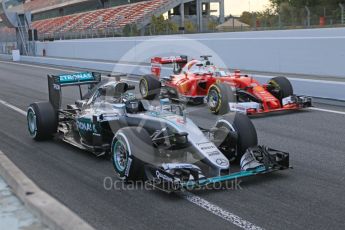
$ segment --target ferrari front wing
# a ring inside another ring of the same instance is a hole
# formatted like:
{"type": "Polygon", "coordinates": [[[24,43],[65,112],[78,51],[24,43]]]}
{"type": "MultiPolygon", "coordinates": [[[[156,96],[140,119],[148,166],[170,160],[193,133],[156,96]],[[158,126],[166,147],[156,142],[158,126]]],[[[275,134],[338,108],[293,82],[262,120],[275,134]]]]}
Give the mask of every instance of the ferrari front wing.
{"type": "Polygon", "coordinates": [[[268,108],[264,108],[261,103],[255,102],[244,102],[234,103],[230,102],[229,105],[229,110],[233,112],[238,112],[243,113],[249,115],[261,114],[265,113],[278,112],[284,111],[295,110],[306,108],[312,106],[312,98],[307,96],[300,96],[294,95],[282,99],[281,107],[272,109],[268,108]]]}

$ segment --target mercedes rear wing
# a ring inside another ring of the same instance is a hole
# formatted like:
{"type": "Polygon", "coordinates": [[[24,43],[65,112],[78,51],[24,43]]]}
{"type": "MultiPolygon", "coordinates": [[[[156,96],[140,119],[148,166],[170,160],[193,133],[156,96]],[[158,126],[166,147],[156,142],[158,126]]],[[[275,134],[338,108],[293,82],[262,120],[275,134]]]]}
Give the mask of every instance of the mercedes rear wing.
{"type": "Polygon", "coordinates": [[[59,110],[61,107],[61,100],[62,96],[61,89],[62,87],[73,86],[79,86],[80,97],[82,100],[82,92],[81,85],[89,85],[89,89],[93,88],[93,87],[101,81],[101,73],[89,72],[83,72],[79,73],[70,74],[56,75],[48,75],[48,84],[49,100],[55,110],[59,110]]]}
{"type": "Polygon", "coordinates": [[[159,78],[161,74],[162,65],[166,65],[173,64],[174,70],[175,73],[180,71],[185,65],[188,61],[188,57],[184,55],[179,55],[181,56],[162,57],[155,57],[151,58],[151,71],[152,75],[157,77],[159,78]]]}

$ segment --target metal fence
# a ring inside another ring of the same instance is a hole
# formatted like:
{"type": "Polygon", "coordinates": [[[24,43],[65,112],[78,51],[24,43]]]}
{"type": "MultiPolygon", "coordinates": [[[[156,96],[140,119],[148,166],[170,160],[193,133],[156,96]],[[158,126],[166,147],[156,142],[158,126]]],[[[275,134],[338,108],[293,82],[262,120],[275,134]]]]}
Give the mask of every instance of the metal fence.
{"type": "MultiPolygon", "coordinates": [[[[157,24],[151,24],[142,29],[138,29],[139,21],[123,28],[115,28],[114,25],[101,29],[96,27],[78,31],[77,27],[68,31],[65,27],[50,33],[41,33],[38,30],[38,37],[40,41],[47,40],[82,39],[89,38],[116,37],[144,36],[157,35],[185,34],[198,33],[246,31],[289,29],[317,28],[332,27],[345,27],[345,21],[344,17],[345,11],[344,6],[340,4],[334,8],[321,6],[315,7],[294,8],[287,4],[282,4],[279,9],[274,12],[268,10],[257,13],[243,13],[242,16],[234,17],[231,16],[227,18],[228,22],[224,24],[220,25],[219,21],[208,18],[203,18],[203,23],[202,30],[199,30],[196,21],[186,19],[185,26],[181,28],[179,24],[179,18],[173,18],[157,24]]],[[[5,32],[0,29],[0,53],[8,53],[12,49],[16,38],[14,30],[5,32]]]]}
{"type": "Polygon", "coordinates": [[[333,9],[322,7],[305,7],[303,8],[283,7],[276,13],[267,12],[255,13],[250,13],[247,15],[235,17],[231,17],[226,18],[232,22],[221,26],[218,21],[210,21],[204,20],[202,31],[198,30],[198,26],[192,21],[186,21],[187,25],[182,30],[176,21],[166,22],[159,25],[148,25],[142,30],[138,30],[135,23],[119,29],[111,27],[101,29],[91,28],[81,31],[78,30],[65,32],[61,31],[57,31],[53,33],[45,34],[39,33],[39,40],[50,40],[79,39],[90,38],[113,37],[148,36],[153,35],[163,35],[180,34],[224,32],[245,31],[272,30],[278,30],[314,28],[339,27],[345,27],[344,15],[345,11],[339,4],[339,7],[333,9]]]}
{"type": "Polygon", "coordinates": [[[267,10],[263,12],[257,13],[250,13],[244,14],[237,18],[248,25],[243,27],[236,26],[228,27],[222,31],[233,31],[256,30],[264,30],[287,29],[319,28],[328,27],[345,27],[345,5],[340,4],[334,8],[320,6],[314,7],[310,7],[306,6],[302,8],[298,8],[292,7],[287,4],[282,4],[278,10],[274,13],[267,10]]]}

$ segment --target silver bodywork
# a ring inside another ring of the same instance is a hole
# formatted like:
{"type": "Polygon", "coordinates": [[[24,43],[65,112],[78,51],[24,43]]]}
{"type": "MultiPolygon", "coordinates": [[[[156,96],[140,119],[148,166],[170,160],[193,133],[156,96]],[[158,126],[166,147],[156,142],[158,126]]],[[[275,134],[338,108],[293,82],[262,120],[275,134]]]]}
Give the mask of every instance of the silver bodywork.
{"type": "Polygon", "coordinates": [[[168,123],[173,126],[177,131],[182,133],[184,132],[188,133],[188,141],[193,147],[195,155],[196,154],[202,159],[204,159],[212,168],[216,168],[220,170],[224,170],[229,169],[230,164],[228,160],[217,147],[213,142],[211,142],[207,135],[203,132],[200,129],[191,119],[187,118],[185,119],[181,116],[171,113],[163,111],[159,112],[154,111],[138,115],[145,120],[157,120],[162,123],[168,123]]]}
{"type": "MultiPolygon", "coordinates": [[[[93,124],[85,124],[78,121],[86,119],[91,121],[96,117],[98,122],[103,122],[107,121],[113,124],[121,120],[139,120],[138,127],[145,129],[147,125],[153,122],[160,123],[161,130],[168,126],[173,128],[177,133],[187,133],[188,142],[190,145],[188,149],[179,149],[180,152],[190,153],[195,156],[194,159],[200,159],[210,167],[212,168],[212,174],[219,175],[222,170],[228,170],[230,166],[229,161],[211,140],[209,133],[203,131],[189,118],[182,114],[169,110],[171,105],[164,104],[159,106],[150,106],[147,101],[146,112],[132,113],[128,113],[126,110],[126,105],[124,101],[118,100],[119,101],[114,100],[113,102],[104,100],[98,101],[96,99],[97,92],[94,92],[89,99],[84,100],[82,109],[77,116],[77,128],[82,138],[84,130],[90,131],[95,129],[93,124]]],[[[106,87],[112,84],[119,84],[124,82],[116,82],[112,81],[103,85],[102,87],[106,87]]],[[[116,133],[120,127],[115,125],[116,127],[111,132],[116,133]]],[[[120,97],[126,98],[125,94],[120,97]]],[[[169,162],[161,162],[165,164],[169,162]]]]}

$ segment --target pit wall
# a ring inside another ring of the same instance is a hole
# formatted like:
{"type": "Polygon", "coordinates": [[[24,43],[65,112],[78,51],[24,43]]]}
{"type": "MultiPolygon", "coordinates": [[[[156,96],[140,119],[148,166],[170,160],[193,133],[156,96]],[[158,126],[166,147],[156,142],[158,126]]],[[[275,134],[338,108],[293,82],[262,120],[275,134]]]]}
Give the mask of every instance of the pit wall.
{"type": "Polygon", "coordinates": [[[109,61],[144,63],[149,63],[152,56],[168,56],[184,54],[197,59],[201,55],[213,55],[213,61],[221,67],[236,68],[244,70],[249,70],[271,72],[339,77],[345,77],[345,28],[332,28],[326,29],[289,30],[279,31],[265,31],[222,33],[163,36],[157,36],[122,38],[112,38],[68,40],[49,42],[37,42],[36,56],[42,56],[45,51],[45,56],[52,57],[109,61]]]}
{"type": "MultiPolygon", "coordinates": [[[[20,61],[34,63],[37,65],[54,65],[61,66],[61,73],[63,73],[63,67],[72,67],[89,69],[104,72],[127,73],[132,75],[132,77],[139,79],[141,74],[150,74],[150,65],[142,65],[127,63],[102,62],[85,60],[58,58],[37,57],[27,56],[22,56],[20,61]]],[[[345,101],[345,81],[323,80],[319,80],[307,78],[301,78],[289,77],[289,79],[293,85],[295,94],[302,95],[306,95],[314,97],[345,101]]],[[[260,75],[256,74],[252,76],[259,80],[261,83],[265,83],[274,76],[266,75],[260,75]]],[[[172,73],[172,68],[162,68],[162,75],[166,76],[172,73]]],[[[0,55],[0,59],[11,59],[11,56],[7,55],[0,55]]],[[[49,72],[49,66],[47,69],[47,75],[49,72]]]]}

